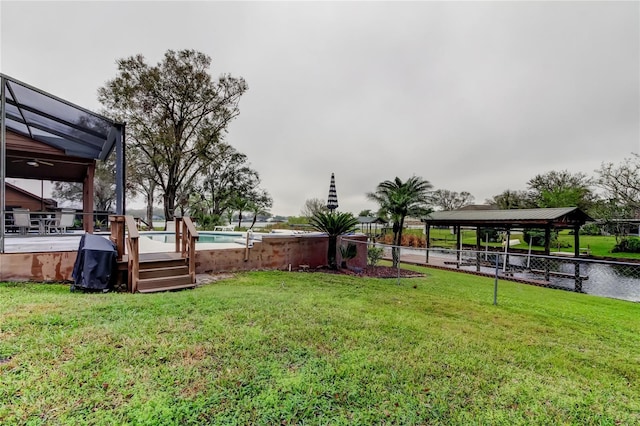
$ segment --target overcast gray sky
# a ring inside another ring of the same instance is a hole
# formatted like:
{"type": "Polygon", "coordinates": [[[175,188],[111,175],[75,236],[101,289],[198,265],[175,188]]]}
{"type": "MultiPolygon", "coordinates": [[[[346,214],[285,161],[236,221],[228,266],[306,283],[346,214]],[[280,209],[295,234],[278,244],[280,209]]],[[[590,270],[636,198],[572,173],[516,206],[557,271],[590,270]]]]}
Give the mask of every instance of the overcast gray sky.
{"type": "Polygon", "coordinates": [[[340,211],[358,212],[376,206],[364,196],[384,180],[418,175],[430,181],[436,189],[471,192],[478,204],[506,189],[522,190],[533,176],[553,170],[566,170],[593,175],[602,162],[619,162],[640,149],[640,2],[109,2],[0,2],[1,38],[0,69],[3,73],[89,109],[98,110],[97,89],[116,75],[115,60],[140,53],[155,65],[167,49],[197,49],[213,58],[212,76],[227,72],[246,79],[250,88],[241,101],[241,114],[230,127],[227,141],[247,156],[274,200],[272,214],[299,215],[306,198],[327,198],[331,172],[335,173],[340,211]]]}

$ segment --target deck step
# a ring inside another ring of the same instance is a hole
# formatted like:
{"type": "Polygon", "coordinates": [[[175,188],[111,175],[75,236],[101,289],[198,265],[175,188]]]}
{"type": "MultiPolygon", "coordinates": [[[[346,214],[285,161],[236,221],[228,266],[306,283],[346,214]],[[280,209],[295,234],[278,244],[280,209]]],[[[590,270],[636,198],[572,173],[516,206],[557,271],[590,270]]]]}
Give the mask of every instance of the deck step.
{"type": "Polygon", "coordinates": [[[140,269],[139,274],[139,278],[142,279],[158,278],[174,276],[187,275],[189,274],[189,270],[188,266],[183,264],[184,265],[177,266],[140,269]]]}
{"type": "MultiPolygon", "coordinates": [[[[152,269],[181,267],[188,265],[188,259],[182,258],[178,259],[156,260],[145,260],[139,262],[139,269],[140,271],[152,269]]],[[[128,270],[128,263],[125,258],[125,260],[118,261],[117,266],[119,270],[124,271],[128,270]]]]}
{"type": "Polygon", "coordinates": [[[138,281],[137,290],[142,293],[173,290],[192,287],[196,287],[196,283],[191,281],[191,276],[187,274],[188,275],[180,275],[141,279],[138,281]]]}
{"type": "Polygon", "coordinates": [[[139,293],[145,293],[143,294],[149,293],[166,291],[170,291],[187,289],[191,289],[196,287],[195,283],[190,285],[182,285],[172,286],[160,288],[155,288],[143,290],[139,290],[139,293]]]}
{"type": "Polygon", "coordinates": [[[149,269],[170,268],[178,267],[187,265],[187,260],[183,258],[179,258],[177,259],[170,259],[148,260],[141,260],[139,263],[139,267],[140,271],[149,269]]]}

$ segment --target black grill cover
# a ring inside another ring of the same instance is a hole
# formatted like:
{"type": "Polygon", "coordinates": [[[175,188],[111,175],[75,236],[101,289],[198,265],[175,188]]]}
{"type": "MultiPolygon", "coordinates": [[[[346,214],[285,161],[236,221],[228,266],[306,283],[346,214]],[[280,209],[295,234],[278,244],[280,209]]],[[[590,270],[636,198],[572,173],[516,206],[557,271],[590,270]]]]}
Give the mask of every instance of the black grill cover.
{"type": "Polygon", "coordinates": [[[112,278],[116,276],[114,272],[116,265],[117,253],[115,244],[108,239],[100,236],[89,234],[84,234],[80,241],[77,256],[72,275],[74,279],[74,285],[72,289],[77,288],[95,290],[106,290],[111,286],[112,278]]]}

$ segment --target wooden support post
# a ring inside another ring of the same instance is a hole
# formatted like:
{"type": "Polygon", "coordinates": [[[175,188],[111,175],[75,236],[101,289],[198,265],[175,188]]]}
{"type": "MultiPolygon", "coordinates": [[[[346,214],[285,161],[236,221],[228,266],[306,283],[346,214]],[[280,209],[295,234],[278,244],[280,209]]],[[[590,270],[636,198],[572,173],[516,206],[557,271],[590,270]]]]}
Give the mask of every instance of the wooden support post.
{"type": "Polygon", "coordinates": [[[579,239],[579,234],[580,226],[576,225],[574,228],[574,233],[575,259],[576,257],[574,268],[575,286],[574,288],[576,292],[582,293],[582,280],[580,274],[580,262],[578,259],[580,254],[579,239]]]}
{"type": "Polygon", "coordinates": [[[480,270],[480,256],[481,242],[480,227],[476,227],[476,271],[479,272],[480,270]]]}
{"type": "Polygon", "coordinates": [[[455,228],[457,232],[456,239],[456,257],[457,263],[456,268],[460,269],[461,257],[461,226],[456,226],[455,228]]]}
{"type": "MultiPolygon", "coordinates": [[[[551,232],[550,225],[545,226],[545,247],[544,251],[546,257],[550,255],[550,238],[551,232]]],[[[549,270],[549,260],[550,259],[546,258],[544,264],[545,262],[544,275],[544,279],[545,281],[549,281],[550,277],[549,270]]]]}
{"type": "Polygon", "coordinates": [[[94,223],[93,217],[94,193],[95,160],[91,165],[88,166],[86,175],[83,182],[83,228],[86,233],[93,233],[94,223]]]}
{"type": "Polygon", "coordinates": [[[574,262],[575,262],[574,267],[574,276],[575,284],[574,288],[575,292],[579,292],[582,293],[582,279],[580,275],[580,261],[576,258],[574,262]]]}
{"type": "Polygon", "coordinates": [[[426,249],[425,262],[427,264],[429,263],[429,259],[430,239],[430,224],[426,223],[425,224],[425,229],[426,241],[425,245],[426,249]]]}
{"type": "Polygon", "coordinates": [[[116,245],[117,253],[117,257],[118,261],[122,260],[124,254],[125,240],[125,220],[124,216],[118,215],[109,215],[110,227],[110,240],[116,245]]]}
{"type": "Polygon", "coordinates": [[[175,245],[175,252],[181,252],[182,250],[182,232],[181,228],[182,222],[182,218],[180,217],[174,217],[174,223],[175,245]]]}
{"type": "Polygon", "coordinates": [[[505,255],[503,266],[503,272],[506,272],[507,268],[507,266],[509,263],[509,247],[511,232],[510,233],[510,228],[507,228],[506,240],[505,249],[504,253],[505,255]]]}

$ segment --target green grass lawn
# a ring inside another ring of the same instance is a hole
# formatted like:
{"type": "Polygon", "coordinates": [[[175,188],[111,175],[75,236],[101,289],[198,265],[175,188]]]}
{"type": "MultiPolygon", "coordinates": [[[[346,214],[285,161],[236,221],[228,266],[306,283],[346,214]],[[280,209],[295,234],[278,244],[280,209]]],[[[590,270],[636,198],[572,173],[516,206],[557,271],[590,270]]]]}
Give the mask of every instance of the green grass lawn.
{"type": "Polygon", "coordinates": [[[70,293],[67,285],[0,283],[0,424],[268,424],[437,424],[546,425],[553,424],[600,425],[639,424],[640,420],[640,304],[500,281],[497,307],[493,305],[493,279],[428,269],[425,278],[382,280],[316,273],[250,272],[189,291],[145,295],[70,293]]]}

